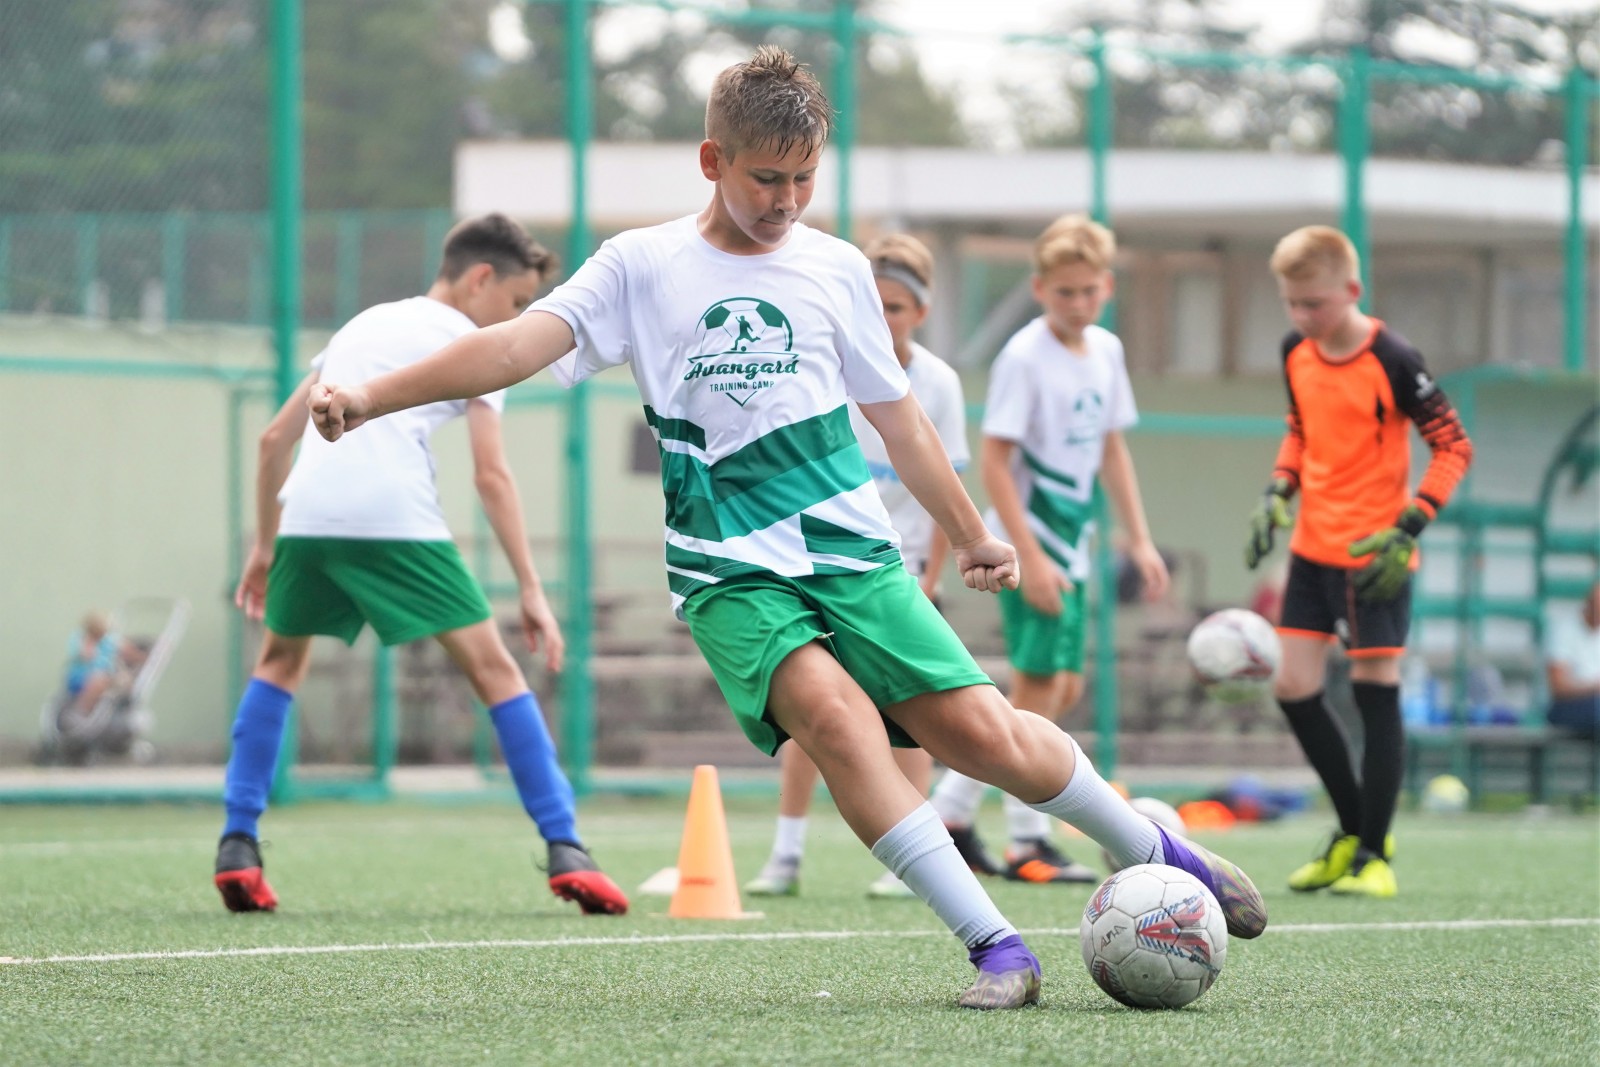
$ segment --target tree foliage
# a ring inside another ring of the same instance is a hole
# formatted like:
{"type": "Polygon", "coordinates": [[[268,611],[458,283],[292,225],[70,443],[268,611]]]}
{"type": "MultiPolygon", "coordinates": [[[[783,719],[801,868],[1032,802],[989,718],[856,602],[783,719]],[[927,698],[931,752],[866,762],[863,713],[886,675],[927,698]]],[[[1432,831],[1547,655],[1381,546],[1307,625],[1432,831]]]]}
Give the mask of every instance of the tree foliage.
{"type": "MultiPolygon", "coordinates": [[[[748,56],[758,43],[782,44],[811,66],[827,88],[835,82],[837,58],[829,35],[791,28],[751,28],[714,23],[693,14],[676,16],[651,12],[657,32],[637,32],[594,56],[596,132],[604,140],[697,140],[703,136],[705,99],[711,71],[748,56]]],[[[902,40],[866,36],[858,45],[859,142],[873,144],[956,144],[964,140],[960,120],[951,95],[928,82],[911,47],[902,40]]],[[[532,137],[564,136],[563,94],[564,52],[559,8],[529,3],[523,11],[524,30],[533,47],[525,60],[506,64],[481,89],[487,130],[532,137]]],[[[803,14],[832,11],[833,0],[793,0],[787,6],[803,14]]],[[[862,4],[862,14],[871,15],[871,4],[862,4]]]]}
{"type": "MultiPolygon", "coordinates": [[[[1193,67],[1142,53],[1260,53],[1259,27],[1233,24],[1204,0],[1141,0],[1135,5],[1107,2],[1075,6],[1059,25],[1066,31],[1099,28],[1112,48],[1116,143],[1128,146],[1302,149],[1325,150],[1332,148],[1341,86],[1333,68],[1223,70],[1193,67]]],[[[1510,76],[1554,86],[1574,63],[1593,73],[1600,61],[1600,7],[1557,13],[1538,12],[1509,0],[1328,0],[1317,34],[1295,46],[1292,54],[1343,59],[1355,45],[1364,45],[1375,60],[1510,76]]],[[[1525,89],[1504,91],[1419,83],[1378,76],[1371,85],[1373,150],[1378,154],[1506,164],[1544,160],[1560,153],[1565,103],[1559,95],[1525,89]]],[[[1085,137],[1086,77],[1080,72],[1062,77],[1041,93],[1020,82],[1007,86],[1015,127],[1026,145],[1081,144],[1085,137]]]]}
{"type": "MultiPolygon", "coordinates": [[[[1580,66],[1592,76],[1600,66],[1600,6],[1557,13],[1541,12],[1507,0],[1329,0],[1321,34],[1303,46],[1306,51],[1341,51],[1353,44],[1365,44],[1375,60],[1401,62],[1428,67],[1463,67],[1482,74],[1514,76],[1556,85],[1569,67],[1580,66]]],[[[1381,79],[1373,86],[1371,121],[1375,153],[1503,164],[1558,160],[1564,135],[1565,103],[1560,95],[1525,91],[1496,91],[1454,86],[1431,86],[1381,79]]]]}
{"type": "MultiPolygon", "coordinates": [[[[268,203],[270,0],[41,0],[9,5],[0,44],[0,210],[4,212],[261,210],[268,203]]],[[[305,190],[309,208],[430,208],[448,203],[453,147],[464,137],[564,137],[564,11],[556,5],[521,1],[514,10],[531,47],[517,59],[491,49],[487,21],[502,0],[312,0],[304,4],[305,190]]],[[[790,48],[834,87],[837,54],[826,32],[725,26],[693,14],[601,9],[595,18],[594,99],[597,135],[603,139],[696,139],[702,134],[704,96],[714,71],[767,39],[790,48]],[[617,29],[653,17],[644,32],[617,29]]],[[[1152,146],[1326,148],[1331,143],[1339,85],[1327,72],[1227,71],[1196,68],[1114,49],[1116,143],[1152,146]]],[[[1378,60],[1468,65],[1477,70],[1553,80],[1571,63],[1600,68],[1600,6],[1548,15],[1507,0],[1330,0],[1319,32],[1300,52],[1338,55],[1363,42],[1378,60]]],[[[1378,152],[1515,163],[1548,158],[1560,148],[1564,106],[1558,97],[1379,81],[1373,87],[1373,137],[1378,152]]],[[[868,36],[859,43],[858,141],[867,144],[954,144],[988,139],[987,131],[966,131],[952,93],[929,81],[908,41],[868,36]]],[[[1234,52],[1258,49],[1256,28],[1227,22],[1202,0],[1096,0],[1071,6],[1056,24],[1066,31],[1098,26],[1112,44],[1178,52],[1234,52]]],[[[1078,59],[1006,86],[1014,131],[1025,145],[1075,144],[1084,138],[1084,62],[1078,59]]],[[[827,13],[834,0],[785,0],[797,12],[827,13]]]]}
{"type": "Polygon", "coordinates": [[[137,20],[119,0],[55,0],[9,6],[0,40],[0,211],[225,209],[263,206],[266,183],[265,57],[257,36],[260,3],[225,0],[168,0],[144,5],[137,20]]]}

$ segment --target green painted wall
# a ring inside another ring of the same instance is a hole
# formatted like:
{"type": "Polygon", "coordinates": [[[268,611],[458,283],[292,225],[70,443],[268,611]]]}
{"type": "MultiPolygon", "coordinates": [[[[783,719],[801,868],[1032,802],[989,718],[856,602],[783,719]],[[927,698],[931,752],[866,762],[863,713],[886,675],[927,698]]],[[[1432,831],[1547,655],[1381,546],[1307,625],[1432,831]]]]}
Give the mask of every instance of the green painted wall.
{"type": "MultiPolygon", "coordinates": [[[[228,540],[227,387],[210,381],[4,372],[0,371],[0,763],[27,758],[41,704],[58,683],[67,637],[84,611],[143,594],[182,595],[194,603],[189,631],[156,695],[156,741],[170,753],[221,754],[232,709],[226,663],[233,582],[228,540]]],[[[1242,602],[1255,582],[1239,560],[1244,518],[1266,478],[1277,442],[1263,438],[1226,439],[1136,434],[1130,438],[1153,529],[1162,546],[1201,554],[1208,603],[1242,602]]],[[[654,475],[631,473],[632,432],[641,415],[625,372],[603,375],[592,415],[597,587],[609,594],[628,594],[617,626],[652,638],[671,626],[660,565],[661,500],[654,475]]],[[[1593,379],[1578,379],[1562,389],[1494,386],[1478,396],[1476,491],[1503,500],[1528,499],[1555,441],[1597,396],[1593,379]]],[[[268,366],[264,336],[247,330],[149,334],[25,320],[0,320],[0,352],[59,358],[97,356],[237,367],[268,366]]],[[[506,432],[541,570],[559,587],[563,494],[560,408],[518,404],[508,411],[506,432]]],[[[1278,415],[1283,405],[1280,381],[1270,375],[1225,381],[1134,380],[1141,410],[1278,415]]],[[[477,527],[464,425],[457,422],[437,437],[442,494],[453,529],[469,538],[477,527]]],[[[244,405],[242,467],[247,515],[253,489],[254,437],[271,413],[263,400],[244,405]]],[[[306,691],[308,710],[355,697],[320,682],[306,691]]],[[[958,614],[988,638],[987,606],[963,601],[958,614]]],[[[982,379],[967,381],[969,400],[982,400],[982,379]]],[[[321,339],[308,335],[301,349],[309,356],[321,339]]],[[[982,499],[975,470],[968,486],[982,499]]],[[[1427,454],[1415,448],[1418,471],[1427,454]]]]}

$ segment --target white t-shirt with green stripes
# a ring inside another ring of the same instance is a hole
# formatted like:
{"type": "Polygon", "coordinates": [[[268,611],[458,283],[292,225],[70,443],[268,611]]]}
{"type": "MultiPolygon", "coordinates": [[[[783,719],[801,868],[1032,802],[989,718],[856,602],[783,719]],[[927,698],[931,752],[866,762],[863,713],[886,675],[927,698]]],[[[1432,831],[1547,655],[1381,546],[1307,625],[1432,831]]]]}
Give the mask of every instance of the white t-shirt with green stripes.
{"type": "Polygon", "coordinates": [[[661,451],[667,570],[675,611],[694,593],[730,577],[761,571],[790,577],[865,571],[900,562],[897,539],[850,424],[848,402],[875,403],[903,398],[910,383],[896,360],[869,263],[852,245],[797,223],[783,247],[759,256],[730,255],[706,243],[692,215],[658,226],[624,232],[609,240],[565,283],[530,308],[559,315],[573,329],[577,347],[552,368],[568,386],[608,367],[629,363],[661,451]]]}
{"type": "MultiPolygon", "coordinates": [[[[1016,443],[1010,469],[1030,528],[1046,552],[1077,582],[1088,578],[1093,493],[1107,433],[1127,429],[1138,421],[1120,339],[1096,325],[1085,328],[1083,354],[1070,350],[1056,338],[1041,315],[1018,331],[1006,344],[992,366],[982,434],[1016,443]]],[[[998,536],[1009,539],[997,513],[991,509],[985,519],[998,536]]]]}

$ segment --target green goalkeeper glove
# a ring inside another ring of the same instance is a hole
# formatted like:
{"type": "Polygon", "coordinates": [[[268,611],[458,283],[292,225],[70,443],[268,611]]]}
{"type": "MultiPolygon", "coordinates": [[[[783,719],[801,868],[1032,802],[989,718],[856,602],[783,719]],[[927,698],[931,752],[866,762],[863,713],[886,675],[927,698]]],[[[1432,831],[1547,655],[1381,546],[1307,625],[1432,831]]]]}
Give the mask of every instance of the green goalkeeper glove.
{"type": "Polygon", "coordinates": [[[1286,504],[1293,490],[1288,479],[1277,477],[1263,494],[1250,516],[1250,539],[1245,550],[1245,561],[1248,568],[1253,570],[1273,548],[1276,530],[1290,527],[1291,521],[1286,504]]]}
{"type": "Polygon", "coordinates": [[[1385,602],[1393,599],[1401,592],[1410,576],[1410,564],[1416,549],[1416,540],[1429,521],[1428,514],[1420,507],[1413,503],[1402,512],[1395,525],[1352,543],[1348,549],[1350,556],[1357,557],[1371,554],[1373,559],[1357,570],[1351,580],[1358,600],[1366,602],[1385,602]]]}

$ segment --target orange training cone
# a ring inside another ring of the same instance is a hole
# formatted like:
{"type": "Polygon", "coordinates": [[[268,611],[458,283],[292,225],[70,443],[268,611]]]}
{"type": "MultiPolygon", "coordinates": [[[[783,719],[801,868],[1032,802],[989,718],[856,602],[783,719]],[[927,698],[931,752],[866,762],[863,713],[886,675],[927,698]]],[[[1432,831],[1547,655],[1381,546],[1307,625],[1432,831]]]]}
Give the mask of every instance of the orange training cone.
{"type": "Polygon", "coordinates": [[[699,765],[694,770],[678,864],[679,885],[670,902],[668,913],[672,918],[735,919],[749,917],[743,912],[737,886],[716,768],[710,765],[699,765]]]}

